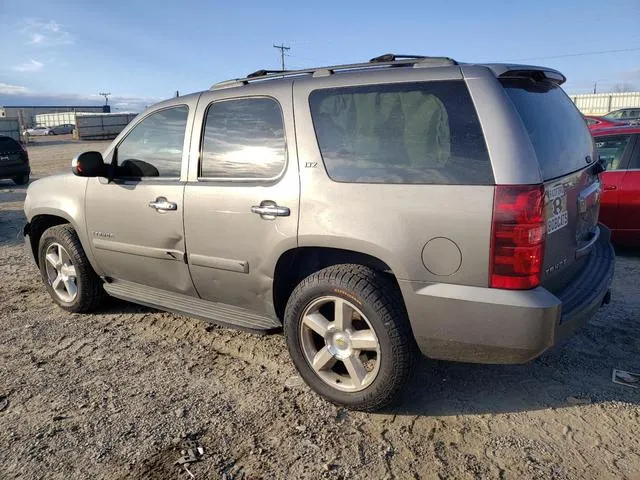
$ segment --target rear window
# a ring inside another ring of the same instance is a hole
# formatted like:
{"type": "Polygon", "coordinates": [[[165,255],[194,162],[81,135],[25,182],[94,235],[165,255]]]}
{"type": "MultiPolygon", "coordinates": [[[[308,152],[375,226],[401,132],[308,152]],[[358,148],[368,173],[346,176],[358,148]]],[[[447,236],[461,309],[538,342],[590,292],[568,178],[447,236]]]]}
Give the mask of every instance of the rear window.
{"type": "Polygon", "coordinates": [[[434,81],[429,82],[360,86],[316,90],[310,94],[310,107],[319,146],[328,175],[335,181],[367,183],[431,184],[463,184],[482,185],[493,184],[493,175],[486,146],[473,103],[463,81],[434,81]]]}
{"type": "Polygon", "coordinates": [[[587,166],[586,157],[593,157],[594,153],[593,140],[582,115],[561,88],[551,83],[522,80],[502,80],[502,84],[524,123],[536,153],[544,180],[556,178],[581,169],[587,166]]]}
{"type": "Polygon", "coordinates": [[[5,151],[3,152],[10,151],[19,150],[20,148],[19,144],[13,139],[9,137],[3,136],[1,137],[0,138],[0,151],[5,151]]]}

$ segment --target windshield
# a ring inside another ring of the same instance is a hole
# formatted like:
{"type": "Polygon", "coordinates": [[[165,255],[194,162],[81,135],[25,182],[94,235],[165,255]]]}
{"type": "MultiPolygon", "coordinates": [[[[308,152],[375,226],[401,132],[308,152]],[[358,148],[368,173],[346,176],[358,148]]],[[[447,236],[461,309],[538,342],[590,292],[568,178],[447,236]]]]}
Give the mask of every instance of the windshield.
{"type": "Polygon", "coordinates": [[[519,114],[526,128],[538,159],[540,170],[545,181],[579,170],[587,166],[587,157],[595,158],[593,141],[583,117],[573,103],[560,87],[552,83],[523,80],[506,79],[501,82],[519,114]]]}

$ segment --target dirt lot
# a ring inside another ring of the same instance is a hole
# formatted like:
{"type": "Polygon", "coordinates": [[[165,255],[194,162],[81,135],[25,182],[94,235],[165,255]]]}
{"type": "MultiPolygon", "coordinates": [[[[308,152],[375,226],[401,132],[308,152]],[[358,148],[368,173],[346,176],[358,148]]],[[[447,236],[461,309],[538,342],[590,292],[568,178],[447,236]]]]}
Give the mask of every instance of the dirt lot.
{"type": "MultiPolygon", "coordinates": [[[[297,381],[281,335],[259,336],[206,326],[203,322],[115,301],[105,311],[94,315],[70,315],[55,307],[45,292],[37,270],[23,248],[21,234],[25,190],[5,181],[0,183],[0,478],[191,478],[187,472],[172,465],[192,439],[204,448],[204,457],[189,467],[195,478],[251,479],[258,478],[498,478],[583,479],[640,478],[640,391],[611,383],[612,367],[640,372],[640,253],[628,252],[618,256],[612,303],[574,338],[524,366],[480,366],[423,360],[403,405],[377,415],[348,412],[320,399],[297,381]]],[[[38,139],[29,148],[35,178],[68,168],[70,158],[76,151],[104,148],[105,143],[83,143],[57,138],[38,139]]]]}

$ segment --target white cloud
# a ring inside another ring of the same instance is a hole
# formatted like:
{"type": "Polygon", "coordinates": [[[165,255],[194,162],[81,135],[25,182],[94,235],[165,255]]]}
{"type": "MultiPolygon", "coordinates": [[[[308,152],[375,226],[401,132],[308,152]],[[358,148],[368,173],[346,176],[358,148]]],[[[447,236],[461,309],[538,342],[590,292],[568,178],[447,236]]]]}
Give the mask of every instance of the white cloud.
{"type": "MultiPolygon", "coordinates": [[[[22,104],[39,105],[94,105],[98,106],[104,104],[104,98],[97,94],[72,94],[41,92],[36,92],[23,86],[0,83],[0,105],[22,104]]],[[[125,95],[114,95],[109,98],[109,102],[112,107],[112,112],[141,112],[146,106],[153,105],[162,99],[159,98],[138,97],[125,95]]]]}
{"type": "Polygon", "coordinates": [[[44,35],[37,33],[32,33],[31,35],[30,33],[31,39],[28,43],[34,45],[41,44],[44,40],[45,39],[44,35]]]}
{"type": "Polygon", "coordinates": [[[29,90],[24,86],[14,85],[3,83],[0,82],[0,94],[13,95],[21,95],[28,94],[29,90]]]}
{"type": "Polygon", "coordinates": [[[73,44],[75,40],[71,34],[64,29],[62,25],[53,20],[48,21],[44,21],[32,19],[25,19],[24,26],[21,31],[27,38],[26,44],[35,46],[44,47],[64,45],[73,44]]]}
{"type": "Polygon", "coordinates": [[[42,69],[45,63],[32,59],[28,60],[30,61],[12,67],[13,70],[21,72],[36,72],[42,69]]]}

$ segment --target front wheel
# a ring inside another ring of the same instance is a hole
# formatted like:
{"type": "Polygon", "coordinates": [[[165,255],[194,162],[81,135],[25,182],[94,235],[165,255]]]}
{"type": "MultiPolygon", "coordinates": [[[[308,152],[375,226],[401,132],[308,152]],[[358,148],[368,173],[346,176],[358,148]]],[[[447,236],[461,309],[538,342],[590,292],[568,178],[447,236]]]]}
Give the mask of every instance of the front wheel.
{"type": "Polygon", "coordinates": [[[100,279],[94,271],[85,254],[79,239],[74,229],[67,224],[52,227],[46,230],[40,239],[38,255],[41,274],[46,287],[53,300],[62,308],[71,312],[90,312],[99,306],[105,295],[100,279]]]}
{"type": "Polygon", "coordinates": [[[314,391],[334,403],[355,409],[367,411],[377,410],[395,400],[408,382],[419,354],[409,323],[400,292],[386,275],[364,266],[344,264],[326,268],[309,276],[298,285],[288,301],[285,313],[284,332],[291,357],[300,374],[314,391]]]}

